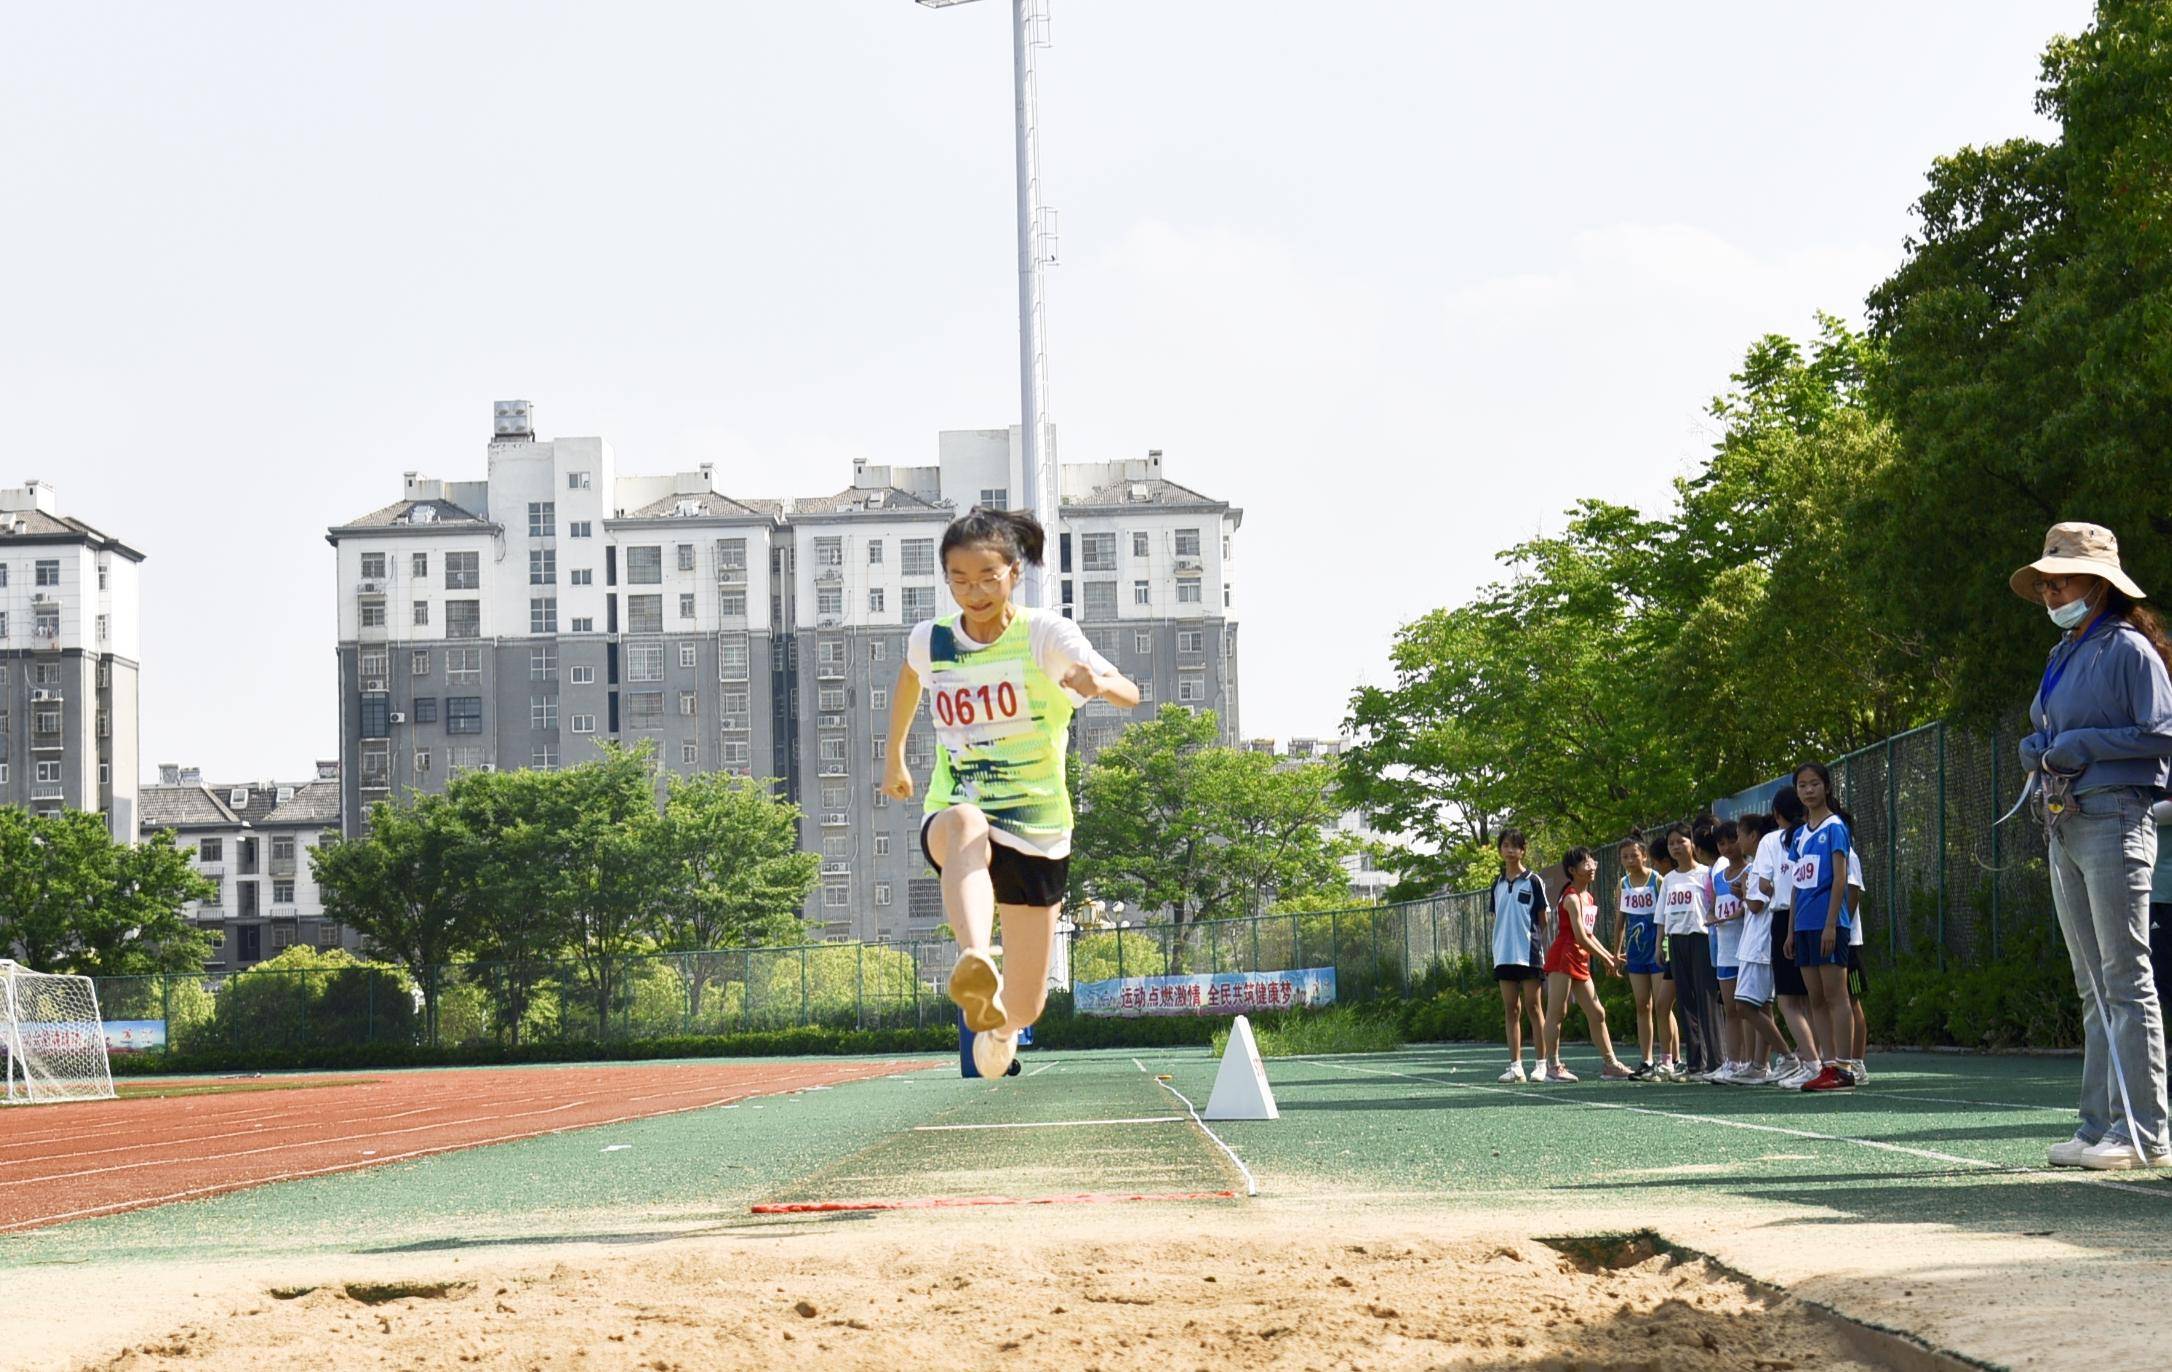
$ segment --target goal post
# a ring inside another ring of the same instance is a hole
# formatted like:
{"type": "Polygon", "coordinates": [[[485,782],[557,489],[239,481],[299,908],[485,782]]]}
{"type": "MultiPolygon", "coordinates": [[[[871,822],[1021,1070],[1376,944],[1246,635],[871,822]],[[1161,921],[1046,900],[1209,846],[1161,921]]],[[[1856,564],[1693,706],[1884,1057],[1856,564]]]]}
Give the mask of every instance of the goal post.
{"type": "Polygon", "coordinates": [[[0,1091],[0,1102],[15,1104],[114,1098],[103,1025],[93,984],[89,977],[38,973],[0,958],[0,1069],[4,1069],[4,1091],[0,1091]]]}

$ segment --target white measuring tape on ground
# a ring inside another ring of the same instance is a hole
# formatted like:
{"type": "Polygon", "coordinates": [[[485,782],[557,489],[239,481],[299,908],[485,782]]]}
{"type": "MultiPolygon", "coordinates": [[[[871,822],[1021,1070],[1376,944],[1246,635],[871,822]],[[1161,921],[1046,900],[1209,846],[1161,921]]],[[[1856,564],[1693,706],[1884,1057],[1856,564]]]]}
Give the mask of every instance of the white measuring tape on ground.
{"type": "Polygon", "coordinates": [[[1243,1177],[1248,1197],[1256,1197],[1258,1189],[1255,1178],[1238,1154],[1207,1125],[1189,1099],[1171,1084],[1152,1072],[1135,1056],[1132,1060],[1137,1069],[1155,1079],[1157,1084],[1174,1096],[1184,1105],[1193,1123],[1225,1154],[1243,1177]]]}

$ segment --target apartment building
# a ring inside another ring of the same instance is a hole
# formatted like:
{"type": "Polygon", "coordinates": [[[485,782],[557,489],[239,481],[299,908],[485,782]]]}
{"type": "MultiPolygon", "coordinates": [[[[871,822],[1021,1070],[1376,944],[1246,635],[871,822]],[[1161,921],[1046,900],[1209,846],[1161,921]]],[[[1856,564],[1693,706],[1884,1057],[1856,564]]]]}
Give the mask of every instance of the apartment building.
{"type": "MultiPolygon", "coordinates": [[[[894,804],[878,792],[890,701],[912,624],[955,611],[935,555],[946,524],[971,505],[1008,506],[1020,463],[1015,429],[945,431],[930,466],[855,464],[850,486],[824,497],[732,497],[715,490],[712,468],[660,477],[622,476],[601,438],[538,438],[527,402],[499,402],[483,482],[447,482],[408,473],[401,500],[329,530],[337,556],[342,757],[347,831],[358,832],[373,801],[442,788],[449,776],[474,768],[566,765],[592,756],[599,740],[655,740],[672,771],[728,770],[768,778],[803,810],[803,846],[822,856],[822,879],[805,912],[827,937],[899,937],[933,931],[942,921],[939,889],[918,848],[918,804],[894,804]]],[[[1233,539],[1242,512],[1163,478],[1159,451],[1140,459],[1063,466],[1062,530],[1051,557],[1065,611],[1147,694],[1146,710],[1168,701],[1218,711],[1227,737],[1238,737],[1233,539]]],[[[1080,713],[1074,741],[1088,758],[1129,721],[1098,702],[1080,713]]],[[[924,718],[907,738],[908,759],[924,778],[934,742],[924,718]]]]}
{"type": "MultiPolygon", "coordinates": [[[[1375,830],[1364,812],[1353,810],[1339,813],[1329,828],[1332,833],[1357,839],[1365,847],[1342,858],[1340,863],[1348,877],[1348,893],[1355,902],[1375,902],[1383,899],[1396,880],[1395,875],[1380,868],[1375,853],[1379,845],[1402,845],[1403,839],[1375,830]]],[[[1251,751],[1277,757],[1290,765],[1334,761],[1352,744],[1347,737],[1323,738],[1298,736],[1289,738],[1279,749],[1275,740],[1266,738],[1252,739],[1244,745],[1251,751]]]]}
{"type": "Polygon", "coordinates": [[[219,938],[206,964],[207,971],[240,970],[298,944],[327,949],[360,947],[354,932],[326,919],[308,854],[339,831],[341,794],[338,763],[321,761],[311,781],[205,784],[198,769],[162,763],[159,784],[142,787],[142,837],[172,830],[177,844],[190,854],[193,868],[219,887],[213,898],[183,906],[183,917],[219,938]]]}
{"type": "Polygon", "coordinates": [[[0,802],[51,814],[66,809],[100,812],[116,840],[133,841],[137,826],[139,754],[140,552],[83,522],[60,513],[54,487],[33,479],[20,488],[0,489],[0,802]]]}

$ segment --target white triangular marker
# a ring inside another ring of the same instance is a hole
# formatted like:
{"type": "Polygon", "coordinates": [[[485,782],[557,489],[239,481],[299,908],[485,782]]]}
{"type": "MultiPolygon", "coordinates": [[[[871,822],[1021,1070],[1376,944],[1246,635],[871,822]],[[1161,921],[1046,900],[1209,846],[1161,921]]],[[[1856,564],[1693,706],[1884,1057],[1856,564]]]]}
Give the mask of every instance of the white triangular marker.
{"type": "Polygon", "coordinates": [[[1240,1015],[1234,1019],[1229,1039],[1203,1118],[1209,1120],[1271,1120],[1280,1118],[1248,1018],[1240,1015]]]}

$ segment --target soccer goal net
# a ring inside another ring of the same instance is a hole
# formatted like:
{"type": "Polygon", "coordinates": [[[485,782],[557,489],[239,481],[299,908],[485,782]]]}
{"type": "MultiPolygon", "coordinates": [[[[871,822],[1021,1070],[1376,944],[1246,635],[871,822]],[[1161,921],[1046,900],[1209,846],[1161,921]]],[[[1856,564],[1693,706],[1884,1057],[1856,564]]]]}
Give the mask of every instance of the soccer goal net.
{"type": "Polygon", "coordinates": [[[4,1069],[5,1088],[0,1100],[8,1104],[110,1098],[114,1096],[104,1032],[93,985],[88,977],[38,973],[0,958],[0,1069],[4,1069]]]}

